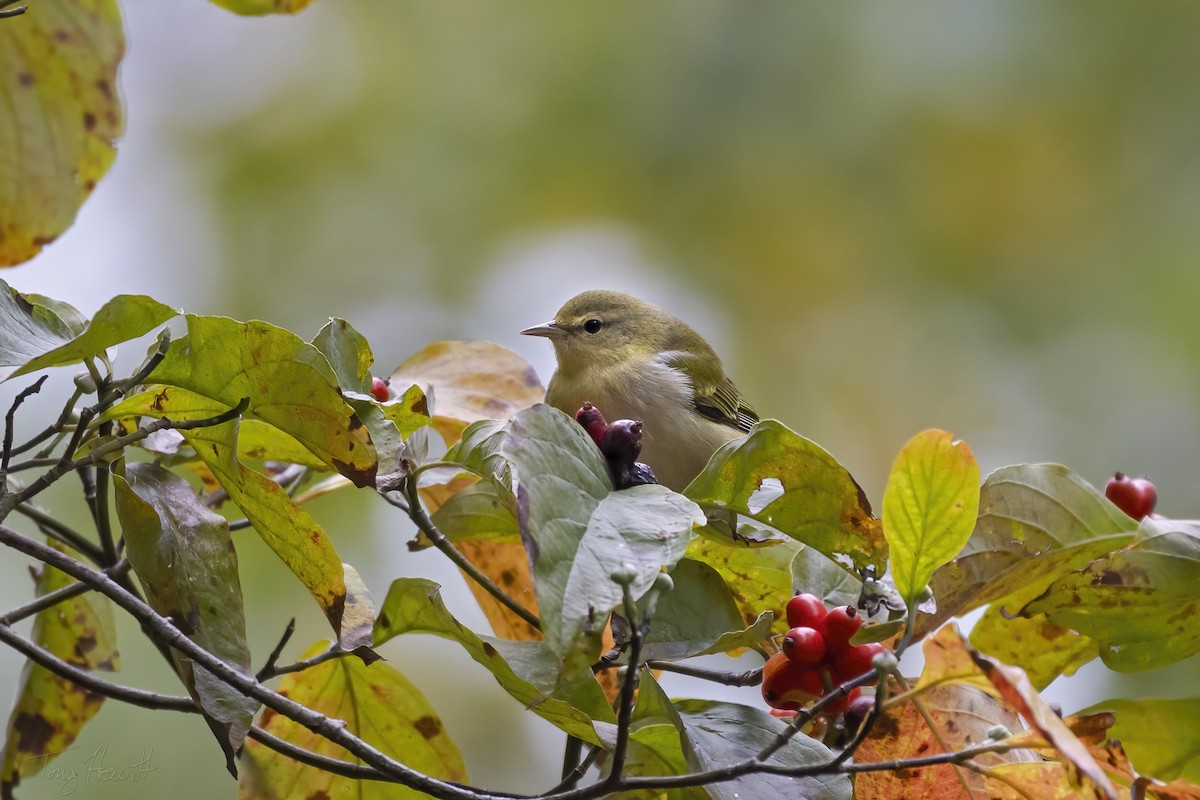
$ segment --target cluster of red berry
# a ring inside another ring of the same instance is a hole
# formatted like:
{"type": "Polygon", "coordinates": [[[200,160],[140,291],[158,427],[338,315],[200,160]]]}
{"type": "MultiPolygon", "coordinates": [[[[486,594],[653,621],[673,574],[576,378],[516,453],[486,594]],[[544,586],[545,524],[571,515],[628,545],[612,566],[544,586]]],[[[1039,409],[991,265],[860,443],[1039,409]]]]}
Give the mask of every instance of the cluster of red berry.
{"type": "MultiPolygon", "coordinates": [[[[786,606],[786,618],[791,628],[783,639],[781,652],[772,655],[764,667],[762,689],[764,700],[773,708],[788,711],[796,711],[841,684],[872,670],[874,657],[886,649],[879,643],[851,645],[850,640],[862,625],[862,618],[853,606],[836,607],[827,611],[821,599],[814,595],[805,593],[794,596],[786,606]]],[[[849,693],[823,709],[828,714],[842,714],[856,706],[873,702],[870,697],[862,696],[858,688],[853,688],[849,693]]]]}
{"type": "Polygon", "coordinates": [[[604,455],[615,489],[622,489],[640,485],[657,483],[657,479],[649,466],[638,461],[643,441],[643,422],[624,419],[608,423],[599,409],[590,402],[585,402],[576,413],[575,417],[604,455]]]}

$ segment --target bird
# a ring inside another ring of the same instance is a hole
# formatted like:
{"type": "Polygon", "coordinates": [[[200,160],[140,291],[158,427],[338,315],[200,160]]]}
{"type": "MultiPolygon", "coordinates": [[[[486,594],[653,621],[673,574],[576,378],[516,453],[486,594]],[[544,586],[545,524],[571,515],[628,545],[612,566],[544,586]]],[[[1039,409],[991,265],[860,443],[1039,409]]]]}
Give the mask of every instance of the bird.
{"type": "Polygon", "coordinates": [[[716,352],[693,328],[667,311],[631,295],[613,290],[588,290],[568,300],[550,321],[521,330],[521,334],[547,338],[554,346],[557,367],[547,386],[545,402],[572,416],[586,402],[591,402],[610,420],[626,418],[643,422],[641,460],[649,466],[662,484],[675,491],[682,491],[705,467],[717,448],[750,432],[759,417],[726,373],[716,352]]]}

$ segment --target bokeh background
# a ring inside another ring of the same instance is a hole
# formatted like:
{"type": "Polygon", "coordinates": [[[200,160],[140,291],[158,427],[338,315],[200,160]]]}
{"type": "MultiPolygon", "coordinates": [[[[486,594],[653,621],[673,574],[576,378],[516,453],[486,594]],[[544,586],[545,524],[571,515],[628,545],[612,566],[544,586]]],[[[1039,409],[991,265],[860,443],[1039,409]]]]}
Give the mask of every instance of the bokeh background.
{"type": "MultiPolygon", "coordinates": [[[[2,275],[17,288],[71,301],[90,314],[116,292],[141,292],[193,312],[265,319],[311,337],[331,315],[345,317],[369,337],[383,375],[421,345],[443,338],[488,338],[519,351],[548,379],[553,362],[546,342],[517,336],[585,287],[625,288],[677,312],[714,343],[740,387],[765,416],[776,417],[830,449],[878,501],[895,451],[917,430],[937,425],[969,441],[986,471],[1011,462],[1061,461],[1100,485],[1114,469],[1153,477],[1166,515],[1200,517],[1200,51],[1200,7],[1178,2],[833,4],[680,2],[577,4],[320,0],[296,18],[241,19],[201,1],[124,0],[129,51],[120,76],[129,119],[116,163],[65,237],[32,262],[2,275]]],[[[545,790],[557,780],[562,738],[514,705],[457,647],[426,637],[402,637],[383,651],[439,708],[477,783],[510,790],[545,790]]],[[[236,790],[199,719],[108,705],[57,767],[78,772],[78,797],[232,797],[236,790]],[[105,782],[90,766],[127,767],[149,755],[152,772],[105,782]]],[[[397,575],[429,575],[445,584],[452,609],[468,624],[487,629],[456,575],[432,553],[408,554],[409,527],[399,514],[363,494],[321,500],[313,510],[380,599],[397,575]]],[[[291,615],[300,625],[290,656],[325,634],[317,608],[250,532],[238,540],[256,658],[260,663],[291,615]]],[[[1070,711],[1106,697],[1192,694],[1198,660],[1123,679],[1093,665],[1048,693],[1070,711]]],[[[124,681],[178,692],[158,657],[123,623],[124,681]]],[[[24,562],[0,558],[0,598],[8,608],[29,595],[24,562]]],[[[49,774],[23,784],[22,797],[60,797],[69,785],[49,774]]],[[[22,660],[1,650],[0,686],[12,687],[22,660]]],[[[61,493],[62,514],[83,523],[78,497],[61,493]]],[[[26,413],[29,428],[45,425],[48,407],[26,413]]]]}

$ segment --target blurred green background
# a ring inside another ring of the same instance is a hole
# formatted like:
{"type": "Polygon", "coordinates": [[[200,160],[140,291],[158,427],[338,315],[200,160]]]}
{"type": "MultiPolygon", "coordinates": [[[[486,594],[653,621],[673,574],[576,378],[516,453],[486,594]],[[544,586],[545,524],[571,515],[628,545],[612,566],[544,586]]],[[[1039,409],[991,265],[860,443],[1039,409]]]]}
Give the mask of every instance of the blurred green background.
{"type": "MultiPolygon", "coordinates": [[[[320,0],[297,18],[240,19],[203,2],[125,1],[129,53],[121,73],[129,126],[115,165],[66,236],[36,260],[2,276],[18,288],[70,300],[89,313],[115,292],[144,292],[190,311],[269,320],[311,337],[331,314],[347,318],[372,341],[382,374],[425,343],[442,338],[489,338],[521,352],[548,379],[553,363],[546,343],[517,336],[585,287],[625,288],[680,314],[710,339],[753,404],[830,449],[878,502],[895,451],[920,428],[945,427],[970,443],[986,471],[1013,462],[1062,461],[1098,485],[1115,469],[1154,478],[1163,514],[1200,517],[1200,103],[1200,7],[1179,2],[833,4],[678,2],[581,4],[320,0]]],[[[541,791],[555,782],[560,739],[518,709],[452,645],[406,636],[384,651],[441,710],[477,781],[498,788],[541,791]]],[[[84,775],[99,746],[110,767],[134,763],[149,748],[155,770],[141,780],[80,785],[79,797],[231,797],[235,791],[201,722],[109,704],[62,763],[84,775]]],[[[429,575],[447,584],[452,608],[470,625],[485,626],[455,574],[430,554],[407,554],[408,523],[362,493],[323,501],[314,508],[346,561],[356,564],[379,599],[397,574],[429,575]]],[[[301,622],[291,655],[325,634],[316,607],[252,535],[239,538],[256,659],[260,662],[292,614],[301,622]]],[[[1105,697],[1190,693],[1195,659],[1164,671],[1120,678],[1094,666],[1049,693],[1069,711],[1105,697]]],[[[125,625],[126,681],[177,692],[155,654],[125,625]]],[[[0,567],[5,608],[28,594],[23,562],[6,557],[0,567]]],[[[58,796],[61,781],[29,779],[24,797],[58,796]]],[[[11,686],[22,661],[2,651],[3,686],[11,686]]],[[[79,511],[77,497],[61,495],[66,514],[79,511]]]]}

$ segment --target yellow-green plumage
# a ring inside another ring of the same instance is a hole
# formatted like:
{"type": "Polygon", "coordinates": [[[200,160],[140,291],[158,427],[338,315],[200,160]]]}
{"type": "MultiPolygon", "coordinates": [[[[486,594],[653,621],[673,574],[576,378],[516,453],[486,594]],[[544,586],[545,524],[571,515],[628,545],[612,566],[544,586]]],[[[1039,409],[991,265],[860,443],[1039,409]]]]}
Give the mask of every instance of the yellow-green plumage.
{"type": "Polygon", "coordinates": [[[587,400],[596,405],[609,421],[624,418],[644,421],[644,438],[641,459],[653,469],[661,483],[679,492],[701,471],[715,450],[725,443],[746,433],[759,418],[724,372],[717,354],[691,327],[666,311],[629,295],[615,291],[592,290],[568,300],[551,322],[522,332],[549,338],[555,347],[558,367],[547,388],[546,402],[571,415],[587,400]]]}

